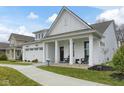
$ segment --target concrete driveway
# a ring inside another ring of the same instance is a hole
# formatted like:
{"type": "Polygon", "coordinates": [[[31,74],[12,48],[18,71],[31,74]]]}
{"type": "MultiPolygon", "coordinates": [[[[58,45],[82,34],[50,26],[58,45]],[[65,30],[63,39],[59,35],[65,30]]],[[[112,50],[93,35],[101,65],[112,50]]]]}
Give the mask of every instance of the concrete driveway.
{"type": "Polygon", "coordinates": [[[47,86],[104,86],[106,85],[94,82],[83,80],[75,78],[62,75],[47,71],[43,70],[40,69],[33,65],[25,66],[17,65],[1,64],[0,65],[1,66],[5,66],[13,68],[19,71],[25,75],[26,76],[39,83],[40,84],[47,86]]]}

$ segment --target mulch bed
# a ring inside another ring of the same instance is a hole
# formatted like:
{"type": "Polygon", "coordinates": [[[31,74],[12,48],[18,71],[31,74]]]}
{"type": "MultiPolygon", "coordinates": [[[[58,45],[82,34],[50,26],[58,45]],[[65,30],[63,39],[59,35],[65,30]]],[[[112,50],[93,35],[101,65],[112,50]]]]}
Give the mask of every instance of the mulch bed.
{"type": "Polygon", "coordinates": [[[114,71],[113,67],[100,65],[97,65],[90,67],[87,69],[91,70],[104,71],[114,71]]]}

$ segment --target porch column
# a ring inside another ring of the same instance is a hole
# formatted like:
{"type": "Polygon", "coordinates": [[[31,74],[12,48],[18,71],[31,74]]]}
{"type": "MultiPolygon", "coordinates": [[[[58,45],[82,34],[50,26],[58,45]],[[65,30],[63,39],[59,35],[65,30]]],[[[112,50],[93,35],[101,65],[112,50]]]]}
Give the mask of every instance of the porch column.
{"type": "Polygon", "coordinates": [[[44,41],[43,44],[43,62],[46,62],[46,45],[44,41]]]}
{"type": "Polygon", "coordinates": [[[55,42],[55,63],[59,63],[59,58],[58,49],[59,49],[58,45],[58,41],[56,39],[55,42]]]}
{"type": "Polygon", "coordinates": [[[73,38],[69,39],[70,45],[70,60],[69,64],[73,64],[73,39],[71,39],[73,38]]]}
{"type": "Polygon", "coordinates": [[[13,52],[13,54],[14,58],[12,59],[16,60],[16,53],[15,55],[16,51],[14,47],[13,52]]]}
{"type": "Polygon", "coordinates": [[[93,35],[89,35],[89,66],[93,66],[93,35]]]}
{"type": "Polygon", "coordinates": [[[22,56],[22,60],[25,61],[25,55],[26,57],[25,52],[26,52],[24,47],[23,47],[21,52],[22,56]]]}

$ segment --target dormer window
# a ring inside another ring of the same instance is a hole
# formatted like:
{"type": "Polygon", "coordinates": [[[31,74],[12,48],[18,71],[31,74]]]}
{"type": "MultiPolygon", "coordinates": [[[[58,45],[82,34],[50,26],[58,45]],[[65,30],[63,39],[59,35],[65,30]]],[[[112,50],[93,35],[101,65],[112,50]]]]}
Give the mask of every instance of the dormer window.
{"type": "Polygon", "coordinates": [[[43,39],[44,35],[42,32],[42,37],[43,39]]]}

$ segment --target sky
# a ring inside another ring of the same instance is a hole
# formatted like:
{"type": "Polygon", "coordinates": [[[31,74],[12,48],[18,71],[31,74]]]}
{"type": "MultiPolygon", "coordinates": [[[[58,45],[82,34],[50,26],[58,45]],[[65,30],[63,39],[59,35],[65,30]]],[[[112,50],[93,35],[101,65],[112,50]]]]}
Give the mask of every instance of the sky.
{"type": "MultiPolygon", "coordinates": [[[[60,6],[25,6],[20,7],[22,6],[16,7],[18,6],[8,7],[2,7],[1,5],[0,10],[0,42],[8,42],[8,39],[11,33],[23,34],[26,35],[33,36],[32,32],[34,32],[45,28],[49,28],[50,26],[53,22],[57,16],[62,7],[60,6]]],[[[80,6],[69,6],[68,8],[80,17],[89,24],[95,23],[98,20],[106,19],[107,20],[115,20],[115,22],[119,25],[124,24],[124,7],[106,7],[104,6],[100,7],[80,6]]]]}

